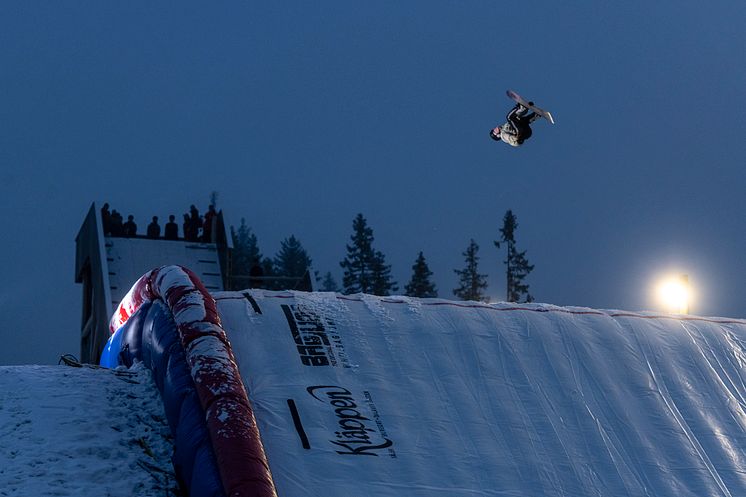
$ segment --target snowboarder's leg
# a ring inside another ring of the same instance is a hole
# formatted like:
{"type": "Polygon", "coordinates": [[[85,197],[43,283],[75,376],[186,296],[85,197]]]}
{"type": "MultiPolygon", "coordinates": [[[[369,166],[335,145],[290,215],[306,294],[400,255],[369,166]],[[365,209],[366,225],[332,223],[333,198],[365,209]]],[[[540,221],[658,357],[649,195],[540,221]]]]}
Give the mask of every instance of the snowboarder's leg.
{"type": "Polygon", "coordinates": [[[526,127],[532,123],[536,120],[541,117],[540,115],[535,113],[536,112],[532,112],[528,114],[524,113],[525,114],[516,113],[513,117],[511,121],[517,128],[521,128],[526,127]]]}
{"type": "Polygon", "coordinates": [[[515,130],[517,134],[525,139],[531,136],[532,132],[530,125],[538,116],[537,114],[533,113],[528,114],[528,109],[518,104],[508,115],[508,121],[515,130]]]}
{"type": "Polygon", "coordinates": [[[506,117],[507,121],[513,123],[527,113],[528,109],[520,104],[516,104],[516,106],[512,108],[506,117]]]}

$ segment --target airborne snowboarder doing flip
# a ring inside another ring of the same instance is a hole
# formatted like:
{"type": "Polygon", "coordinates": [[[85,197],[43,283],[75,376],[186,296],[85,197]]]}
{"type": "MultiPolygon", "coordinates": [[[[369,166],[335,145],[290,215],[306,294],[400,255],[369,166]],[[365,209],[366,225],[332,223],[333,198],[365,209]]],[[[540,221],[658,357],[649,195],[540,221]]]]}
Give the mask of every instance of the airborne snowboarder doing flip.
{"type": "Polygon", "coordinates": [[[537,107],[530,101],[526,101],[515,92],[508,90],[507,95],[517,103],[506,116],[507,122],[494,128],[490,132],[490,136],[493,140],[502,141],[512,146],[517,147],[523,144],[525,140],[531,137],[533,132],[530,126],[533,122],[542,117],[546,118],[550,123],[554,124],[554,121],[550,113],[537,107]]]}

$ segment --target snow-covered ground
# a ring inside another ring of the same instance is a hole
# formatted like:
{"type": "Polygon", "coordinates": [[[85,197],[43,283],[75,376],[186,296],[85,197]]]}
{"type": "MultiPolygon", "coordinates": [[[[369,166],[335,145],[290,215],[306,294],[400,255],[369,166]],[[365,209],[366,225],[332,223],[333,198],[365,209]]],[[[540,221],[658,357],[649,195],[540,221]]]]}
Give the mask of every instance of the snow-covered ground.
{"type": "Polygon", "coordinates": [[[113,370],[56,366],[16,366],[0,368],[0,496],[167,496],[176,494],[176,485],[170,458],[172,451],[171,437],[158,392],[147,369],[136,367],[130,370],[113,370]]]}

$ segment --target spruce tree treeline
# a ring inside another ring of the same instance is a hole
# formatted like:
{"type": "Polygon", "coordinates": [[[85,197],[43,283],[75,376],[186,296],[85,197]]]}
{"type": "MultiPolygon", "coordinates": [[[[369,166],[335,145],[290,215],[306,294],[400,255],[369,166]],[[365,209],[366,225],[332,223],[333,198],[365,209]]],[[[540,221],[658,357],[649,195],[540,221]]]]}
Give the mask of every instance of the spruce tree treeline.
{"type": "MultiPolygon", "coordinates": [[[[281,249],[273,259],[262,256],[256,237],[243,218],[238,229],[231,227],[230,231],[233,242],[233,273],[238,276],[233,289],[239,289],[247,286],[274,289],[284,289],[289,288],[283,278],[299,278],[308,277],[312,261],[298,239],[293,235],[281,242],[281,249]]],[[[331,272],[326,272],[323,279],[318,274],[314,277],[320,284],[320,290],[347,293],[366,293],[383,296],[398,291],[398,286],[391,276],[391,265],[386,264],[385,254],[373,247],[374,235],[365,218],[360,212],[353,220],[353,233],[350,238],[350,244],[346,245],[347,255],[339,264],[344,270],[341,290],[331,272]]],[[[525,280],[534,267],[526,258],[526,251],[519,251],[516,247],[515,234],[518,227],[517,217],[509,209],[504,215],[500,240],[493,242],[498,249],[505,245],[508,252],[504,261],[506,268],[506,300],[510,302],[533,302],[533,297],[525,280]]],[[[478,244],[472,239],[464,253],[465,269],[453,270],[459,276],[459,286],[453,290],[454,295],[463,300],[486,301],[487,275],[479,272],[478,244]]],[[[404,291],[406,295],[418,297],[437,297],[437,289],[431,281],[432,274],[421,250],[412,268],[412,276],[404,291]]]]}
{"type": "Polygon", "coordinates": [[[230,285],[232,289],[251,288],[261,288],[275,290],[303,288],[310,288],[310,269],[312,261],[298,239],[293,235],[281,242],[281,248],[273,260],[262,255],[258,245],[257,237],[247,225],[243,217],[238,229],[231,227],[231,236],[233,244],[231,280],[230,285]]]}

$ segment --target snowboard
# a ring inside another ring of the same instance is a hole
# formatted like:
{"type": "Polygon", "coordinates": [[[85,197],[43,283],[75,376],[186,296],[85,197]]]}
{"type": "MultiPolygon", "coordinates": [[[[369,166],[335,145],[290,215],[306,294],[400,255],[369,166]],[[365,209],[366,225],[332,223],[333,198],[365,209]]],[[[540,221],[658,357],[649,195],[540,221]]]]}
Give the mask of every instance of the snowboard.
{"type": "Polygon", "coordinates": [[[534,112],[547,120],[552,124],[556,124],[555,123],[554,119],[550,112],[542,109],[534,105],[528,101],[524,99],[519,95],[515,92],[511,90],[507,90],[507,96],[516,102],[520,104],[534,112]]]}

